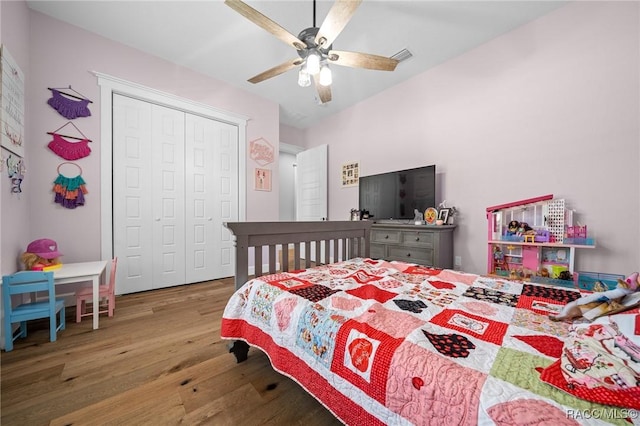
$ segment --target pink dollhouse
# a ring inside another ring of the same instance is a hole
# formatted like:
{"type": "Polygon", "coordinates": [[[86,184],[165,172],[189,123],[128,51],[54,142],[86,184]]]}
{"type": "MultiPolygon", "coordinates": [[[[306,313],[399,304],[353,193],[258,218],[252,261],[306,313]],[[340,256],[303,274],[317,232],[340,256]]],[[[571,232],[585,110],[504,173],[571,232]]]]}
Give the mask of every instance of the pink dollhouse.
{"type": "Polygon", "coordinates": [[[574,282],[566,279],[573,277],[575,254],[575,248],[595,248],[594,242],[586,237],[586,226],[573,226],[573,211],[565,208],[565,201],[561,199],[554,199],[552,194],[489,207],[486,210],[488,225],[488,249],[487,274],[526,280],[540,277],[543,281],[547,278],[552,285],[561,280],[562,285],[575,286],[574,282]]]}

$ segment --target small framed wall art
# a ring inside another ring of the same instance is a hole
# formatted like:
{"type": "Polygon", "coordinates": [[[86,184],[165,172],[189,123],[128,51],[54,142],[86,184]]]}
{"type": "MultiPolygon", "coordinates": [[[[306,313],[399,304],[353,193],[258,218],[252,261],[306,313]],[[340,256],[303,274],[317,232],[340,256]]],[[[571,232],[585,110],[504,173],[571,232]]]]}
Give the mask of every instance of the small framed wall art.
{"type": "Polygon", "coordinates": [[[270,169],[256,168],[254,174],[254,190],[261,191],[271,191],[272,185],[272,177],[270,169]]]}
{"type": "Polygon", "coordinates": [[[346,163],[342,165],[341,186],[344,187],[357,186],[359,182],[359,162],[352,162],[350,163],[346,163]]]}

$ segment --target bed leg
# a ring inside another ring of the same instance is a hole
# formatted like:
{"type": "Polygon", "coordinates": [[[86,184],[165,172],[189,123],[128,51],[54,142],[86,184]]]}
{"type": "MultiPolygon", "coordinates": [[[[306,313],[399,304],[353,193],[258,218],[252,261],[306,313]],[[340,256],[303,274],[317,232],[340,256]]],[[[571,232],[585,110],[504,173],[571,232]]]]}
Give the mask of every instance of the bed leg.
{"type": "Polygon", "coordinates": [[[236,358],[238,363],[242,362],[248,359],[249,345],[243,341],[237,340],[232,344],[230,345],[229,350],[230,353],[233,353],[236,358]]]}

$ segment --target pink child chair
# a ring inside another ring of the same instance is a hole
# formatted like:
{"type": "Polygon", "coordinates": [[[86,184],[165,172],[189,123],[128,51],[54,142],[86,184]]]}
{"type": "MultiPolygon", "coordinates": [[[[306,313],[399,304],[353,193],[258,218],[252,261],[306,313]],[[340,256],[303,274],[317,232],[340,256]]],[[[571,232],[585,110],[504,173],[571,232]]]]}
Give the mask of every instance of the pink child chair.
{"type": "MultiPolygon", "coordinates": [[[[112,259],[109,280],[108,284],[99,286],[99,299],[101,304],[104,298],[107,302],[106,306],[102,305],[97,307],[99,310],[99,314],[108,312],[108,316],[112,318],[115,307],[115,281],[117,265],[117,257],[112,259]]],[[[79,323],[82,317],[93,315],[93,311],[87,312],[87,302],[91,303],[93,299],[93,294],[92,287],[86,287],[76,291],[76,322],[79,323]]]]}

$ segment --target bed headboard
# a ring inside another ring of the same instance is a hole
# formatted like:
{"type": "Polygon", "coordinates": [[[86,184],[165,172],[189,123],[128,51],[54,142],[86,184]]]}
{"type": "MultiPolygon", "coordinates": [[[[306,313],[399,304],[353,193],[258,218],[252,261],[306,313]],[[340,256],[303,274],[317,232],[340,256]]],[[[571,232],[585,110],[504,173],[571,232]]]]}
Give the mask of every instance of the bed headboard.
{"type": "Polygon", "coordinates": [[[290,262],[293,262],[294,270],[311,267],[312,260],[316,265],[326,264],[356,257],[369,257],[371,221],[317,221],[313,222],[229,222],[224,224],[236,237],[236,259],[235,288],[239,289],[249,278],[249,250],[253,247],[255,263],[255,277],[276,272],[276,258],[278,250],[282,252],[281,271],[288,271],[290,262]],[[267,247],[267,270],[263,272],[263,250],[267,247]],[[289,245],[293,245],[294,258],[289,260],[289,245]],[[304,242],[304,250],[300,249],[304,242]]]}

